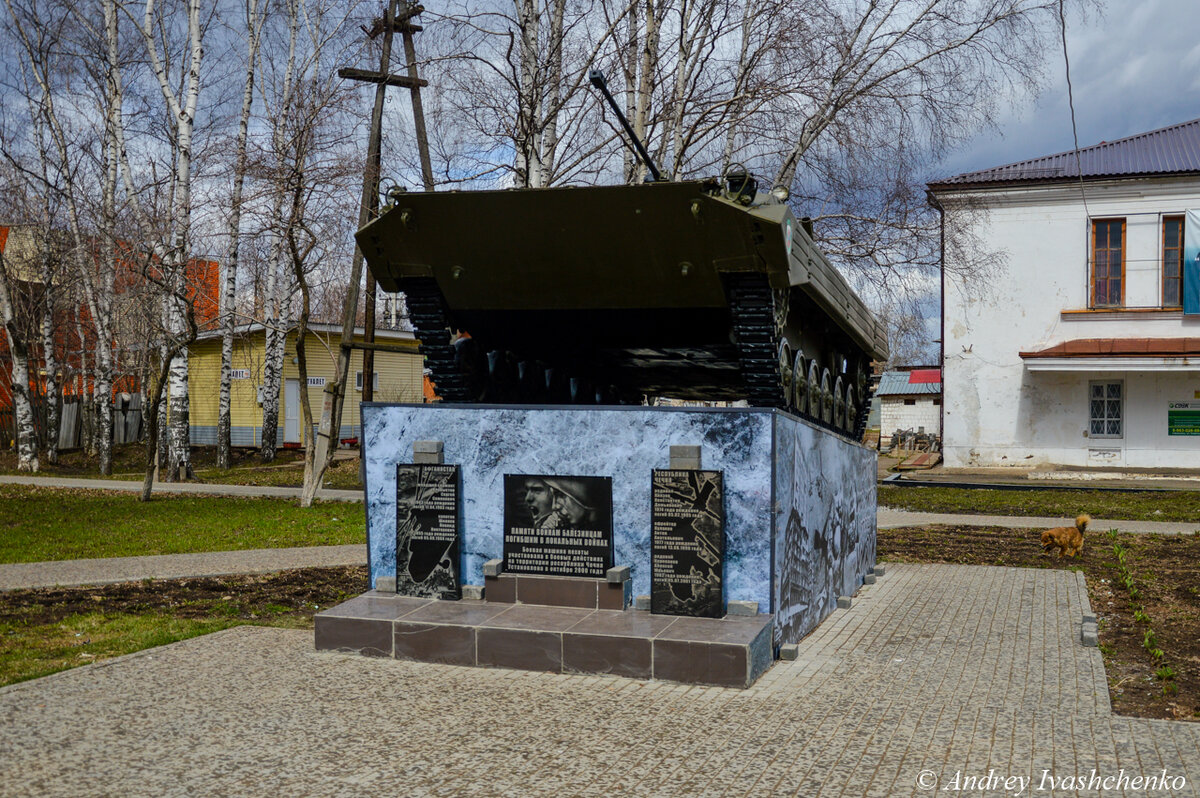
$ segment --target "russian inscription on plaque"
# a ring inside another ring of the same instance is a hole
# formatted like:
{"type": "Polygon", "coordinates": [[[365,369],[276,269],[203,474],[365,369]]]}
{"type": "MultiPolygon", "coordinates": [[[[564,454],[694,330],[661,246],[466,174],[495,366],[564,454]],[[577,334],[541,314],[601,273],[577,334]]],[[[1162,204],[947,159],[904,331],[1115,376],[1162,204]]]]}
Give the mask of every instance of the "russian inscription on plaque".
{"type": "Polygon", "coordinates": [[[602,578],[613,563],[612,504],[612,482],[611,477],[531,475],[505,474],[504,479],[504,567],[506,572],[602,578]]]}
{"type": "Polygon", "coordinates": [[[461,580],[459,530],[460,472],[458,465],[397,464],[396,587],[398,594],[426,598],[461,599],[461,580]]]}
{"type": "Polygon", "coordinates": [[[721,471],[675,470],[654,470],[652,474],[651,607],[652,613],[718,618],[723,616],[723,562],[725,517],[723,503],[723,479],[721,471]]]}

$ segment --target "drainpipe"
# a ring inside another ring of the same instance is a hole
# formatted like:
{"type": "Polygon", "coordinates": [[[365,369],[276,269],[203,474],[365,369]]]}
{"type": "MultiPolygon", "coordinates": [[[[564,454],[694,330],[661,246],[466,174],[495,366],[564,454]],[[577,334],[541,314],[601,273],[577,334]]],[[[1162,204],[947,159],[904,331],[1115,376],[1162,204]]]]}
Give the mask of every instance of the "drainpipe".
{"type": "Polygon", "coordinates": [[[941,375],[942,395],[939,417],[939,437],[943,454],[943,463],[945,457],[944,418],[947,401],[946,392],[945,369],[945,297],[946,293],[945,262],[945,209],[932,191],[927,189],[926,196],[928,204],[939,212],[939,257],[940,279],[940,330],[939,353],[939,371],[941,375]]]}

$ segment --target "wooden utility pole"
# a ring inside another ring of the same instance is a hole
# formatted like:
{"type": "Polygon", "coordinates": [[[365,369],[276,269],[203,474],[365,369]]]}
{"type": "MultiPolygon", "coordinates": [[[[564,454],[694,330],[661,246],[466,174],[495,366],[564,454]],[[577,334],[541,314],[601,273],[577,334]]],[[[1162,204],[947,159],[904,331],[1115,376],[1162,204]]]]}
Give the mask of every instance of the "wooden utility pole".
{"type": "Polygon", "coordinates": [[[418,78],[413,32],[422,30],[420,26],[414,25],[406,20],[400,26],[407,65],[408,76],[415,131],[422,171],[423,186],[426,191],[433,191],[435,187],[434,182],[424,119],[420,88],[427,84],[418,78]]]}
{"type": "MultiPolygon", "coordinates": [[[[362,190],[358,228],[364,227],[378,212],[381,163],[382,114],[388,86],[408,87],[414,96],[414,112],[420,106],[419,89],[428,83],[417,77],[411,31],[421,29],[408,21],[425,10],[422,5],[407,5],[401,10],[402,0],[388,0],[385,16],[365,32],[371,39],[383,33],[379,70],[375,73],[345,67],[337,72],[341,78],[376,84],[376,91],[370,125],[367,157],[362,190]],[[398,29],[403,33],[408,64],[408,76],[390,73],[393,36],[398,29]]],[[[323,482],[323,477],[337,443],[345,398],[350,356],[355,347],[353,336],[357,312],[358,292],[364,258],[356,244],[344,312],[344,320],[335,378],[326,385],[321,418],[316,440],[313,480],[304,487],[300,504],[308,506],[323,482]]],[[[362,401],[371,401],[373,397],[373,352],[377,347],[374,343],[375,280],[368,272],[364,326],[362,401]]],[[[427,189],[432,189],[432,171],[428,164],[428,152],[422,115],[418,124],[418,143],[421,150],[423,175],[427,189]]]]}

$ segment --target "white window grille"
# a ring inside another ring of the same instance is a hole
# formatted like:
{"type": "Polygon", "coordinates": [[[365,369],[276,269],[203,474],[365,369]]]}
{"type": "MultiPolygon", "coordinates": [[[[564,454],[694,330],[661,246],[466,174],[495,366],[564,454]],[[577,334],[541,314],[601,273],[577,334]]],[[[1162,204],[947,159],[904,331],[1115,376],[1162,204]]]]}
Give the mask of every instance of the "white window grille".
{"type": "Polygon", "coordinates": [[[1110,438],[1123,438],[1123,382],[1090,382],[1089,387],[1089,437],[1110,438]]]}

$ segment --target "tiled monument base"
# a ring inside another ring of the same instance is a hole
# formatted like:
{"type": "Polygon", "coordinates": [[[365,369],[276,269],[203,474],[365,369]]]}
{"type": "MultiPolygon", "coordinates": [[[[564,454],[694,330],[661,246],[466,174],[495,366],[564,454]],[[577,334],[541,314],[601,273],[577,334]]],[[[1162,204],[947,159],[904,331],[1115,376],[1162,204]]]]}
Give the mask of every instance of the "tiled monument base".
{"type": "Polygon", "coordinates": [[[752,684],[772,663],[771,614],[715,619],[654,615],[645,611],[596,609],[594,605],[582,607],[472,600],[448,601],[412,598],[370,591],[315,616],[315,648],[445,664],[496,667],[568,673],[608,674],[637,678],[744,688],[752,684]]]}

